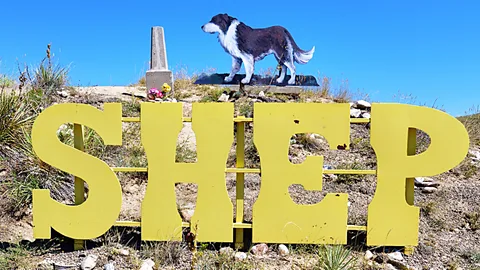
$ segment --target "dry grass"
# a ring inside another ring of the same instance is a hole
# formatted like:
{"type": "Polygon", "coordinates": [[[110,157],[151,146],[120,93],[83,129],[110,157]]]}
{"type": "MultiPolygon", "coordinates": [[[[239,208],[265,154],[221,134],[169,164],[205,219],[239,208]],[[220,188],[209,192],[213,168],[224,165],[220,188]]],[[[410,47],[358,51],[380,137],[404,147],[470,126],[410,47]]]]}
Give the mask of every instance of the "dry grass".
{"type": "Polygon", "coordinates": [[[476,106],[469,109],[466,113],[466,115],[458,118],[464,125],[467,130],[469,134],[470,140],[472,146],[480,146],[480,106],[476,106]]]}

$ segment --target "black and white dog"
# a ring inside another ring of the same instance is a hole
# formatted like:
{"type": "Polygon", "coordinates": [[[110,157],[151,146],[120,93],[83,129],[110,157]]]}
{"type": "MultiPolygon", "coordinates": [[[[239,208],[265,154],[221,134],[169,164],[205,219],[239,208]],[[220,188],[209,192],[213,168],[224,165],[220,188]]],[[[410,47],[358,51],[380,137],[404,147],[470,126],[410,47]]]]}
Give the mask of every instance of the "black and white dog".
{"type": "Polygon", "coordinates": [[[241,81],[244,85],[249,83],[253,74],[255,62],[261,60],[268,55],[273,54],[281,67],[281,73],[276,83],[282,83],[285,78],[287,67],[290,71],[291,77],[287,84],[295,84],[295,70],[294,61],[300,64],[306,64],[313,56],[315,50],[315,46],[309,51],[304,51],[298,47],[290,33],[284,27],[278,26],[256,29],[250,27],[225,13],[216,15],[207,23],[201,27],[203,31],[211,34],[218,33],[218,38],[220,43],[227,53],[232,56],[232,68],[230,74],[225,78],[225,82],[230,82],[241,67],[243,61],[247,76],[241,81]]]}

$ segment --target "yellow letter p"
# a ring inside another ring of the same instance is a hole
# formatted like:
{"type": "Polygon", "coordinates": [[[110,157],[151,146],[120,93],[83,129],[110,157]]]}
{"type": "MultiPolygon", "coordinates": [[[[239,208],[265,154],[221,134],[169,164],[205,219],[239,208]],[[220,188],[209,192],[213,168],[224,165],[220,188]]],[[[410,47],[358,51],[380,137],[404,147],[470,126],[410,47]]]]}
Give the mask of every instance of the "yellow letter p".
{"type": "Polygon", "coordinates": [[[377,155],[377,184],[375,196],[368,208],[367,246],[416,246],[418,242],[419,209],[413,205],[413,200],[406,200],[407,178],[412,178],[420,176],[431,176],[443,173],[456,166],[464,159],[468,151],[469,143],[468,133],[462,124],[455,118],[443,112],[431,108],[401,104],[372,104],[371,137],[371,144],[377,155]],[[407,153],[409,129],[419,129],[430,135],[431,141],[427,150],[417,155],[407,153]]]}

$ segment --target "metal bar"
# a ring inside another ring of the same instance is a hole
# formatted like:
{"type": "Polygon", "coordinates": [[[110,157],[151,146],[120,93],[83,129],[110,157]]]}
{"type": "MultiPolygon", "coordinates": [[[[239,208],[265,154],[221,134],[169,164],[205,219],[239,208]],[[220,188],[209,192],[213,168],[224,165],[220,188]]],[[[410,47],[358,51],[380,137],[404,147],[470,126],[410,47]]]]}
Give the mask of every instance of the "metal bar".
{"type": "MultiPolygon", "coordinates": [[[[327,174],[348,174],[369,175],[374,175],[376,174],[376,170],[341,170],[331,169],[327,169],[322,171],[327,174]]],[[[224,172],[228,173],[246,174],[245,173],[257,174],[261,173],[261,169],[251,168],[226,168],[224,172]]],[[[146,167],[109,167],[115,172],[148,172],[148,168],[146,167]]]]}
{"type": "Polygon", "coordinates": [[[140,122],[140,117],[122,117],[122,122],[140,122]]]}
{"type": "Polygon", "coordinates": [[[352,231],[367,231],[367,226],[350,225],[347,225],[347,230],[352,231]]]}
{"type": "MultiPolygon", "coordinates": [[[[85,200],[85,190],[84,181],[75,175],[74,180],[75,205],[81,205],[85,200]]],[[[75,148],[81,151],[85,151],[84,146],[84,129],[83,125],[78,124],[74,124],[73,130],[74,138],[74,148],[75,148]]],[[[80,250],[85,248],[85,240],[74,239],[74,250],[80,250]]]]}
{"type": "MultiPolygon", "coordinates": [[[[369,123],[370,121],[370,119],[360,118],[351,118],[350,121],[350,123],[355,124],[365,123],[369,123]]],[[[141,122],[140,117],[122,117],[122,122],[141,122]]],[[[253,122],[253,118],[237,117],[235,118],[233,118],[233,122],[237,122],[235,123],[242,122],[253,122]]],[[[182,121],[185,122],[192,122],[192,118],[190,117],[183,117],[182,121]]]]}
{"type": "MultiPolygon", "coordinates": [[[[245,122],[241,121],[235,123],[237,127],[236,136],[236,168],[240,169],[244,168],[245,162],[245,122]]],[[[236,216],[235,223],[242,223],[244,214],[244,172],[240,171],[236,171],[236,216]]],[[[238,249],[242,249],[244,246],[244,239],[243,228],[236,228],[235,232],[236,236],[235,247],[238,249]]],[[[238,117],[240,118],[236,118],[242,120],[245,118],[238,117]]]]}
{"type": "MultiPolygon", "coordinates": [[[[416,138],[416,134],[417,130],[414,128],[410,128],[408,129],[407,150],[407,154],[408,156],[412,156],[416,154],[416,145],[417,143],[416,138]]],[[[407,178],[406,181],[405,192],[405,196],[406,202],[410,205],[414,206],[414,178],[407,178]]],[[[405,255],[412,255],[414,251],[414,247],[412,246],[405,246],[404,251],[405,255]]]]}
{"type": "Polygon", "coordinates": [[[324,170],[324,173],[329,174],[349,174],[374,175],[376,174],[376,170],[341,170],[331,169],[328,169],[324,170]]]}
{"type": "MultiPolygon", "coordinates": [[[[141,222],[139,221],[116,221],[114,225],[114,226],[125,227],[141,227],[141,222]]],[[[252,223],[245,223],[241,222],[241,223],[234,222],[233,224],[233,228],[238,229],[250,229],[253,227],[252,223]]],[[[368,226],[351,225],[347,225],[347,230],[352,231],[366,231],[368,226]]],[[[190,227],[190,223],[186,222],[182,222],[182,227],[190,227]]]]}
{"type": "Polygon", "coordinates": [[[248,168],[226,168],[225,172],[228,173],[260,173],[261,171],[260,169],[248,168]]]}
{"type": "Polygon", "coordinates": [[[116,221],[114,224],[114,226],[125,227],[141,227],[141,222],[133,221],[116,221]]]}
{"type": "Polygon", "coordinates": [[[148,172],[148,168],[146,167],[111,167],[112,171],[117,172],[148,172]]]}
{"type": "MultiPolygon", "coordinates": [[[[416,129],[412,128],[409,128],[408,130],[407,151],[407,155],[411,156],[416,154],[416,129]]],[[[414,178],[407,178],[406,181],[405,196],[407,203],[413,206],[414,204],[414,178]]]]}
{"type": "Polygon", "coordinates": [[[369,123],[370,121],[370,119],[366,118],[351,118],[350,121],[350,123],[358,124],[363,123],[369,123]]]}

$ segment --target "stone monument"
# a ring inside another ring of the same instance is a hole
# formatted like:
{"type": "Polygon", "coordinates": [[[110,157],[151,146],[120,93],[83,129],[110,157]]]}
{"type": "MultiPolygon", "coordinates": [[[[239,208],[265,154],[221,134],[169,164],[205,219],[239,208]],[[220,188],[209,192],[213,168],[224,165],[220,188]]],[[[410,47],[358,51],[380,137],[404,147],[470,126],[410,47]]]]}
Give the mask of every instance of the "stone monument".
{"type": "Polygon", "coordinates": [[[162,89],[162,85],[166,83],[171,86],[172,91],[174,91],[173,78],[172,72],[168,70],[168,66],[166,48],[164,35],[164,31],[163,27],[158,26],[154,26],[151,30],[151,50],[150,69],[146,73],[146,83],[147,93],[152,88],[162,89]]]}

